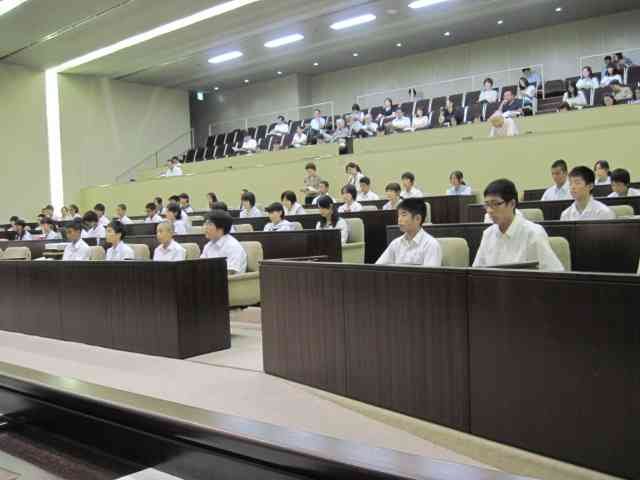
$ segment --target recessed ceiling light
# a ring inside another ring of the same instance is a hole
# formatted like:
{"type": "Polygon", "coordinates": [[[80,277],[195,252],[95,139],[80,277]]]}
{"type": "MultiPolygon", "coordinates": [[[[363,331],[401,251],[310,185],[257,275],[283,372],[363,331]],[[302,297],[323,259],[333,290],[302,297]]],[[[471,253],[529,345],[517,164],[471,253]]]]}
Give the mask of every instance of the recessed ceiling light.
{"type": "Polygon", "coordinates": [[[277,75],[283,75],[283,72],[281,71],[277,71],[277,75]]]}
{"type": "Polygon", "coordinates": [[[445,32],[444,35],[445,37],[449,37],[451,36],[451,32],[449,31],[445,32]]]}
{"type": "Polygon", "coordinates": [[[400,42],[399,41],[396,45],[396,47],[397,47],[399,48],[403,46],[404,45],[400,42]]]}
{"type": "Polygon", "coordinates": [[[331,29],[336,30],[340,30],[363,24],[371,22],[376,20],[376,16],[372,14],[367,14],[355,17],[334,23],[330,27],[331,29]]]}
{"type": "Polygon", "coordinates": [[[448,0],[418,0],[408,4],[409,8],[416,9],[418,9],[430,6],[447,1],[448,0]]]}
{"type": "Polygon", "coordinates": [[[214,91],[219,91],[220,87],[216,86],[212,89],[214,89],[214,91]]]}
{"type": "Polygon", "coordinates": [[[233,60],[242,57],[243,53],[239,51],[232,51],[210,58],[208,61],[209,63],[214,64],[218,64],[233,60]]]}
{"type": "Polygon", "coordinates": [[[398,12],[398,10],[394,9],[388,9],[387,12],[387,14],[392,15],[396,15],[398,12]]]}
{"type": "Polygon", "coordinates": [[[313,65],[314,67],[318,67],[319,65],[319,63],[318,62],[314,62],[313,65]]]}
{"type": "Polygon", "coordinates": [[[272,40],[265,43],[264,46],[267,48],[275,48],[303,40],[305,37],[301,34],[293,34],[287,36],[272,40]]]}
{"type": "Polygon", "coordinates": [[[504,22],[503,20],[498,20],[497,23],[498,25],[502,25],[504,22]]]}
{"type": "Polygon", "coordinates": [[[4,1],[0,1],[0,15],[2,15],[16,8],[22,4],[23,3],[27,1],[28,0],[2,0],[4,1]]]}
{"type": "Polygon", "coordinates": [[[250,80],[249,79],[245,79],[244,82],[246,84],[250,83],[250,80]]]}
{"type": "Polygon", "coordinates": [[[354,52],[353,55],[353,57],[358,57],[359,55],[359,53],[358,52],[354,52]]]}
{"type": "Polygon", "coordinates": [[[558,12],[558,13],[563,11],[563,8],[562,7],[558,7],[554,10],[557,12],[558,12]]]}

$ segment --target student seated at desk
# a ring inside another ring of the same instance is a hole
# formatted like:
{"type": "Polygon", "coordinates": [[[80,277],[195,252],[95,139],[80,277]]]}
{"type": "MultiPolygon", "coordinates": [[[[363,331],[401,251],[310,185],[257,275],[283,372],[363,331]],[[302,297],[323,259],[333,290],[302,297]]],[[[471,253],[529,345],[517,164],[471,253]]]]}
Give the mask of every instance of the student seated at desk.
{"type": "Polygon", "coordinates": [[[615,213],[605,205],[592,197],[592,191],[594,186],[595,178],[594,172],[586,166],[580,166],[575,168],[569,173],[571,193],[575,201],[569,208],[562,212],[561,217],[561,221],[598,220],[606,220],[615,218],[615,213]]]}
{"type": "Polygon", "coordinates": [[[551,248],[547,234],[542,226],[527,220],[522,216],[515,213],[518,195],[516,187],[509,179],[499,179],[488,185],[484,192],[485,207],[494,224],[484,231],[479,249],[472,267],[488,267],[509,264],[529,262],[538,262],[539,270],[556,271],[563,271],[564,267],[551,248]]]}
{"type": "Polygon", "coordinates": [[[411,172],[406,172],[401,175],[402,191],[400,195],[402,199],[411,198],[419,198],[424,197],[424,193],[422,191],[415,187],[415,175],[411,172]]]}
{"type": "Polygon", "coordinates": [[[160,223],[163,221],[161,216],[157,212],[157,205],[151,201],[150,203],[146,204],[145,208],[147,216],[145,218],[144,223],[160,223]]]}
{"type": "Polygon", "coordinates": [[[595,179],[594,185],[598,186],[601,185],[611,185],[610,170],[610,166],[607,160],[600,160],[595,163],[593,171],[594,171],[595,179]]]}
{"type": "Polygon", "coordinates": [[[318,200],[319,213],[321,217],[320,221],[316,224],[316,230],[333,229],[339,229],[341,233],[341,240],[342,246],[348,242],[349,234],[349,230],[348,225],[345,220],[339,217],[333,201],[329,196],[321,196],[318,200]]]}
{"type": "Polygon", "coordinates": [[[98,217],[95,211],[87,211],[83,217],[83,222],[85,226],[85,230],[82,231],[82,238],[91,238],[102,239],[106,237],[106,232],[105,227],[100,224],[99,223],[98,217]]]}
{"type": "Polygon", "coordinates": [[[284,218],[285,216],[285,210],[282,204],[278,202],[274,202],[265,209],[268,214],[271,223],[266,224],[264,228],[264,232],[281,231],[290,231],[294,230],[293,224],[284,218]]]}
{"type": "MultiPolygon", "coordinates": [[[[211,205],[211,209],[209,210],[220,210],[226,212],[228,212],[228,207],[226,203],[222,201],[216,201],[211,205]]],[[[232,225],[231,228],[230,233],[236,233],[235,225],[232,225]]]]}
{"type": "Polygon", "coordinates": [[[629,188],[630,180],[630,173],[625,169],[615,169],[611,174],[611,185],[613,192],[607,196],[613,198],[619,197],[636,196],[640,196],[640,190],[629,188]]]}
{"type": "Polygon", "coordinates": [[[186,250],[178,243],[173,239],[174,233],[173,223],[165,221],[157,225],[156,236],[159,243],[158,247],[154,250],[153,261],[164,262],[184,261],[186,257],[186,250]]]}
{"type": "Polygon", "coordinates": [[[42,235],[44,240],[61,240],[62,238],[61,234],[58,231],[56,223],[50,218],[44,218],[40,223],[43,234],[42,235]]]}
{"type": "Polygon", "coordinates": [[[262,212],[255,206],[256,200],[255,195],[251,192],[247,191],[242,194],[241,198],[241,202],[242,208],[239,215],[240,218],[251,218],[260,217],[264,216],[262,212]]]}
{"type": "Polygon", "coordinates": [[[341,190],[342,197],[344,203],[338,209],[338,213],[343,213],[358,212],[362,211],[362,205],[356,201],[357,196],[357,192],[356,187],[350,184],[346,184],[341,190]]]}
{"type": "Polygon", "coordinates": [[[312,206],[317,206],[318,199],[322,196],[328,196],[335,204],[335,200],[329,195],[329,190],[330,186],[329,182],[325,180],[321,180],[319,183],[318,188],[319,195],[314,198],[312,202],[312,206]]]}
{"type": "Polygon", "coordinates": [[[297,197],[294,191],[286,191],[281,194],[281,201],[284,207],[286,216],[302,215],[305,214],[305,210],[297,201],[297,197]]]}
{"type": "Polygon", "coordinates": [[[404,235],[392,241],[377,261],[377,265],[417,265],[429,267],[440,267],[442,263],[442,251],[438,241],[423,230],[422,225],[425,221],[427,212],[425,203],[421,199],[411,198],[402,201],[398,207],[398,224],[404,235]]]}
{"type": "Polygon", "coordinates": [[[541,200],[546,201],[566,200],[571,199],[570,185],[568,178],[568,168],[566,162],[561,159],[554,162],[551,167],[552,178],[555,184],[555,185],[548,188],[544,193],[541,200]]]}
{"type": "Polygon", "coordinates": [[[467,185],[464,181],[463,172],[459,171],[453,171],[450,175],[449,179],[450,181],[451,187],[447,189],[446,194],[450,196],[463,195],[471,195],[472,191],[470,186],[467,185]]]}
{"type": "Polygon", "coordinates": [[[117,220],[113,220],[108,226],[106,230],[106,241],[112,245],[106,252],[106,261],[128,261],[135,260],[135,252],[127,245],[123,241],[126,235],[125,230],[125,225],[117,220]]]}
{"type": "Polygon", "coordinates": [[[82,218],[82,214],[81,216],[79,208],[78,206],[74,204],[70,204],[69,207],[69,212],[72,217],[72,219],[77,219],[81,220],[82,218]]]}
{"type": "Polygon", "coordinates": [[[379,196],[371,190],[370,186],[371,182],[369,178],[365,176],[360,179],[359,183],[360,187],[360,190],[357,195],[357,202],[368,201],[372,201],[379,200],[379,196]]]}
{"type": "Polygon", "coordinates": [[[194,209],[193,208],[190,204],[190,196],[186,193],[181,193],[178,197],[179,204],[184,213],[188,215],[194,213],[194,209]]]}
{"type": "Polygon", "coordinates": [[[166,216],[166,220],[173,224],[174,231],[176,235],[184,235],[188,233],[188,227],[186,222],[184,219],[185,215],[179,205],[175,203],[170,203],[167,207],[166,216]]]}
{"type": "Polygon", "coordinates": [[[178,157],[172,157],[167,163],[167,171],[161,176],[167,177],[182,176],[183,173],[178,157]]]}
{"type": "Polygon", "coordinates": [[[110,223],[109,219],[106,214],[106,208],[104,204],[99,203],[94,206],[94,211],[97,216],[98,220],[98,224],[105,228],[110,223]]]}
{"type": "Polygon", "coordinates": [[[401,195],[401,186],[397,183],[393,182],[388,184],[385,188],[385,194],[388,202],[383,205],[383,210],[392,210],[396,209],[402,200],[401,195]]]}
{"type": "Polygon", "coordinates": [[[124,204],[119,204],[116,208],[116,218],[121,224],[126,225],[133,224],[133,222],[127,215],[127,206],[124,204]]]}
{"type": "Polygon", "coordinates": [[[19,219],[15,222],[14,226],[16,234],[15,240],[22,241],[29,241],[33,239],[30,233],[27,229],[26,223],[23,219],[19,219]]]}
{"type": "Polygon", "coordinates": [[[227,267],[229,274],[245,273],[247,268],[247,256],[243,247],[234,237],[229,234],[233,220],[231,216],[226,212],[219,210],[213,210],[208,215],[205,222],[205,235],[209,242],[205,246],[202,253],[201,258],[215,258],[226,257],[227,261],[227,267]]]}
{"type": "Polygon", "coordinates": [[[74,219],[65,229],[67,239],[70,243],[66,247],[63,256],[63,261],[89,261],[91,256],[91,250],[88,244],[81,239],[81,234],[83,230],[82,220],[78,219],[74,219]]]}

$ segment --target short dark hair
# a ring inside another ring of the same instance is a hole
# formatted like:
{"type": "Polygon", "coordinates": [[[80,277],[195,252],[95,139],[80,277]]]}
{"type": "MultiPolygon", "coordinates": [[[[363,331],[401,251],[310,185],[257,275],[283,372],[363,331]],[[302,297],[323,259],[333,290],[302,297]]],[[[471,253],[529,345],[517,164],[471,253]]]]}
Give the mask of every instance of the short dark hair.
{"type": "Polygon", "coordinates": [[[218,202],[214,202],[211,206],[211,210],[217,210],[228,211],[228,207],[226,203],[221,201],[216,201],[218,202]]]}
{"type": "Polygon", "coordinates": [[[317,168],[315,164],[316,163],[310,162],[306,164],[305,169],[305,170],[310,169],[317,171],[317,168]]]}
{"type": "Polygon", "coordinates": [[[218,201],[218,199],[216,193],[212,192],[208,192],[210,193],[207,193],[208,198],[210,198],[213,204],[214,203],[218,201]]]}
{"type": "Polygon", "coordinates": [[[242,194],[241,198],[241,202],[248,201],[252,208],[253,207],[255,206],[256,200],[255,195],[251,192],[246,192],[242,194]]]}
{"type": "Polygon", "coordinates": [[[46,224],[51,225],[49,226],[53,227],[54,231],[57,231],[57,227],[56,222],[52,219],[48,217],[44,217],[40,222],[41,225],[46,224]]]}
{"type": "Polygon", "coordinates": [[[106,211],[105,205],[100,203],[99,203],[95,205],[93,210],[95,211],[99,211],[103,213],[106,211]]]}
{"type": "Polygon", "coordinates": [[[157,210],[157,207],[155,203],[151,202],[146,204],[145,209],[147,209],[155,211],[157,210]]]}
{"type": "Polygon", "coordinates": [[[355,186],[351,184],[348,184],[343,186],[341,190],[341,194],[346,194],[344,193],[350,194],[354,201],[356,200],[357,196],[357,191],[355,186]]]}
{"type": "Polygon", "coordinates": [[[551,167],[553,169],[557,168],[561,168],[563,172],[567,173],[566,172],[568,171],[568,167],[566,161],[562,159],[560,159],[555,161],[554,161],[551,167]]]}
{"type": "Polygon", "coordinates": [[[179,162],[179,158],[176,156],[174,156],[169,159],[169,162],[177,162],[175,163],[179,162]]]}
{"type": "Polygon", "coordinates": [[[352,111],[360,111],[360,108],[359,104],[356,103],[352,105],[352,111]]]}
{"type": "Polygon", "coordinates": [[[163,201],[164,200],[160,197],[155,197],[154,200],[156,203],[162,205],[163,201]]]}
{"type": "Polygon", "coordinates": [[[26,222],[24,220],[20,219],[19,219],[15,222],[15,226],[19,226],[23,228],[27,227],[26,226],[26,222]]]}
{"type": "Polygon", "coordinates": [[[182,210],[179,206],[174,203],[170,203],[172,204],[168,205],[167,210],[168,212],[172,212],[178,220],[182,219],[182,210]]]}
{"type": "Polygon", "coordinates": [[[456,171],[451,172],[449,178],[449,179],[453,178],[457,178],[456,179],[464,184],[464,177],[463,172],[459,170],[454,170],[456,171]]]}
{"type": "Polygon", "coordinates": [[[280,115],[276,118],[279,120],[284,122],[285,121],[285,117],[282,115],[280,115]]]}
{"type": "Polygon", "coordinates": [[[188,194],[186,193],[182,193],[179,195],[179,199],[186,199],[188,202],[190,199],[190,198],[188,194]]]}
{"type": "Polygon", "coordinates": [[[125,211],[127,210],[127,206],[124,204],[119,204],[118,207],[119,208],[125,211]]]}
{"type": "Polygon", "coordinates": [[[329,182],[325,180],[321,180],[319,183],[320,184],[322,184],[325,185],[328,189],[330,186],[329,182]]]}
{"type": "Polygon", "coordinates": [[[483,81],[483,84],[488,82],[489,83],[493,86],[494,84],[494,80],[492,78],[488,77],[483,81]]]}
{"type": "Polygon", "coordinates": [[[65,228],[67,229],[71,229],[77,231],[82,231],[83,229],[82,221],[78,218],[77,218],[66,224],[65,228]]]}
{"type": "Polygon", "coordinates": [[[611,182],[615,182],[622,183],[627,186],[630,184],[630,173],[625,169],[619,168],[611,171],[611,182]]]}
{"type": "Polygon", "coordinates": [[[281,195],[281,201],[285,199],[289,201],[293,204],[297,202],[297,197],[294,191],[289,190],[284,192],[281,195]]]}
{"type": "Polygon", "coordinates": [[[608,161],[604,160],[598,160],[594,165],[594,170],[593,168],[594,172],[598,167],[599,166],[604,169],[608,171],[610,170],[610,166],[608,161]]]}
{"type": "MultiPolygon", "coordinates": [[[[324,195],[318,198],[317,204],[318,208],[329,209],[331,210],[331,218],[330,222],[331,226],[336,227],[338,220],[338,213],[336,208],[335,208],[333,200],[328,196],[324,195]]],[[[320,222],[321,226],[325,226],[327,223],[326,217],[321,217],[320,222]]]]}
{"type": "Polygon", "coordinates": [[[321,113],[321,110],[316,108],[315,110],[314,108],[314,113],[317,113],[315,112],[320,113],[321,113]]]}
{"type": "Polygon", "coordinates": [[[370,187],[371,182],[369,178],[370,177],[363,176],[359,181],[359,183],[369,185],[370,187]]]}
{"type": "Polygon", "coordinates": [[[353,162],[349,162],[345,167],[345,171],[348,171],[348,169],[353,168],[354,168],[359,172],[361,172],[361,169],[357,163],[353,162]]]}
{"type": "Polygon", "coordinates": [[[420,215],[421,217],[421,223],[424,223],[426,220],[427,209],[425,203],[422,199],[412,198],[408,198],[401,201],[397,208],[399,210],[404,210],[408,212],[413,216],[420,215]]]}
{"type": "Polygon", "coordinates": [[[14,223],[19,220],[19,217],[14,215],[10,217],[10,223],[14,223]]]}
{"type": "Polygon", "coordinates": [[[267,213],[275,212],[279,212],[281,213],[281,217],[284,218],[285,216],[285,211],[283,205],[279,202],[275,202],[264,208],[267,213]]]}
{"type": "Polygon", "coordinates": [[[51,205],[49,204],[45,206],[45,209],[48,210],[54,210],[54,207],[51,205]]]}
{"type": "Polygon", "coordinates": [[[412,183],[415,182],[415,175],[411,172],[406,172],[402,174],[401,179],[407,179],[411,181],[412,183]]]}
{"type": "Polygon", "coordinates": [[[516,207],[518,200],[518,194],[517,189],[514,183],[507,179],[499,179],[492,182],[485,188],[484,193],[484,197],[491,195],[498,196],[504,200],[507,203],[511,202],[512,200],[516,202],[516,207]]]}
{"type": "Polygon", "coordinates": [[[401,187],[398,183],[394,182],[390,182],[392,183],[388,183],[385,188],[385,191],[393,191],[399,194],[401,191],[401,187]]]}
{"type": "Polygon", "coordinates": [[[610,55],[606,55],[604,58],[605,61],[609,60],[609,62],[612,58],[612,56],[610,55]]]}
{"type": "Polygon", "coordinates": [[[69,210],[72,212],[78,213],[79,212],[79,208],[78,206],[74,204],[70,204],[69,206],[69,210]]]}
{"type": "Polygon", "coordinates": [[[207,214],[206,218],[206,222],[213,224],[217,228],[223,228],[224,234],[228,234],[230,231],[233,223],[233,219],[229,213],[225,211],[221,210],[213,210],[207,214]]]}
{"type": "Polygon", "coordinates": [[[96,211],[87,211],[83,216],[83,220],[85,223],[89,223],[93,222],[94,223],[98,222],[98,218],[96,213],[94,212],[96,211]]]}
{"type": "Polygon", "coordinates": [[[125,238],[126,234],[125,230],[125,225],[121,222],[117,220],[113,220],[113,221],[109,223],[108,228],[109,228],[113,229],[114,233],[119,234],[122,241],[125,238]]]}
{"type": "Polygon", "coordinates": [[[585,166],[577,166],[572,169],[569,175],[570,177],[574,177],[583,179],[587,185],[595,183],[595,175],[593,170],[585,166]]]}
{"type": "Polygon", "coordinates": [[[179,202],[180,197],[177,195],[173,195],[169,197],[169,202],[175,202],[175,203],[179,202]]]}

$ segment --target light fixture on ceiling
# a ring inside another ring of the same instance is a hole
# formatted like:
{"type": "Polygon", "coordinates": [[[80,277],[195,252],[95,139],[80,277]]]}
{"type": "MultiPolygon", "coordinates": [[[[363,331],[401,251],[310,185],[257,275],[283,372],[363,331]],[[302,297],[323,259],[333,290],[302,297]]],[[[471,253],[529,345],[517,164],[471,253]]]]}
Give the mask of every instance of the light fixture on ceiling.
{"type": "Polygon", "coordinates": [[[196,94],[196,97],[198,101],[204,101],[205,97],[205,96],[204,92],[200,91],[199,90],[196,94]]]}
{"type": "Polygon", "coordinates": [[[314,62],[313,65],[314,67],[318,67],[319,65],[319,63],[318,62],[314,62]]]}
{"type": "Polygon", "coordinates": [[[340,21],[332,24],[330,28],[334,30],[340,30],[350,28],[356,26],[374,21],[377,17],[372,14],[365,14],[359,16],[340,21]]]}
{"type": "Polygon", "coordinates": [[[562,7],[558,7],[554,10],[559,13],[563,11],[563,8],[562,7]]]}
{"type": "Polygon", "coordinates": [[[281,71],[277,71],[277,75],[283,75],[283,72],[281,71]]]}
{"type": "Polygon", "coordinates": [[[250,80],[249,79],[245,79],[244,82],[246,84],[250,83],[250,80]]]}
{"type": "Polygon", "coordinates": [[[498,26],[499,25],[501,25],[505,22],[501,19],[497,21],[498,26]]]}
{"type": "Polygon", "coordinates": [[[450,31],[448,31],[443,34],[446,37],[450,37],[452,35],[450,31]]]}
{"type": "Polygon", "coordinates": [[[220,89],[220,87],[216,86],[212,89],[215,91],[219,91],[220,89]]]}
{"type": "Polygon", "coordinates": [[[275,48],[297,42],[302,41],[305,37],[301,34],[294,34],[279,38],[267,42],[263,45],[267,48],[275,48]]]}
{"type": "Polygon", "coordinates": [[[239,51],[231,51],[213,57],[208,60],[209,63],[214,64],[218,64],[233,60],[242,57],[243,53],[239,51]]]}
{"type": "Polygon", "coordinates": [[[396,42],[396,47],[400,48],[404,45],[400,42],[398,42],[397,44],[396,42]]]}
{"type": "Polygon", "coordinates": [[[417,0],[412,2],[407,6],[410,8],[414,9],[418,9],[427,7],[447,1],[448,0],[417,0]]]}
{"type": "Polygon", "coordinates": [[[352,57],[358,57],[359,55],[359,53],[358,52],[354,52],[352,55],[354,56],[352,57]]]}
{"type": "Polygon", "coordinates": [[[2,15],[16,8],[27,1],[28,0],[2,0],[4,1],[0,1],[0,15],[2,15]]]}

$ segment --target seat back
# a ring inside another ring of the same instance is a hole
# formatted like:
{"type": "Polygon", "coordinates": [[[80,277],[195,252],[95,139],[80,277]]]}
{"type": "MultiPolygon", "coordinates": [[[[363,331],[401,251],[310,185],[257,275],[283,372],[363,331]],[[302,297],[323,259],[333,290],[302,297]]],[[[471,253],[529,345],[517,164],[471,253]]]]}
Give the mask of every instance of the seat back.
{"type": "Polygon", "coordinates": [[[186,251],[186,260],[195,260],[200,258],[201,252],[199,245],[195,243],[181,243],[181,245],[186,251]]]}
{"type": "Polygon", "coordinates": [[[635,215],[633,207],[630,205],[614,205],[609,207],[615,214],[617,218],[625,218],[632,217],[635,215]]]}
{"type": "Polygon", "coordinates": [[[378,207],[374,205],[365,205],[362,207],[362,211],[377,211],[378,209],[378,207]]]}
{"type": "Polygon", "coordinates": [[[565,84],[564,80],[557,79],[559,80],[550,80],[545,83],[545,93],[547,97],[561,96],[566,90],[565,84]]]}
{"type": "Polygon", "coordinates": [[[188,229],[189,234],[197,235],[202,234],[204,234],[204,226],[190,226],[188,229]]]}
{"type": "Polygon", "coordinates": [[[480,95],[480,90],[476,90],[476,91],[467,92],[465,95],[464,99],[464,103],[466,106],[470,106],[475,104],[478,102],[480,95]]]}
{"type": "Polygon", "coordinates": [[[426,207],[427,211],[427,215],[422,223],[431,223],[431,204],[428,202],[424,202],[424,206],[426,207]]]}
{"type": "Polygon", "coordinates": [[[1,248],[0,250],[0,260],[2,260],[4,255],[4,252],[1,248]]]}
{"type": "Polygon", "coordinates": [[[447,97],[443,96],[442,97],[438,97],[434,98],[433,99],[431,103],[431,111],[435,112],[438,116],[441,107],[444,108],[446,104],[447,97]]]}
{"type": "Polygon", "coordinates": [[[458,93],[460,94],[456,94],[449,96],[449,100],[453,103],[454,107],[454,108],[458,108],[462,106],[463,106],[463,93],[458,93]]]}
{"type": "Polygon", "coordinates": [[[129,244],[130,248],[134,251],[135,256],[135,260],[145,261],[146,260],[150,260],[151,256],[150,255],[150,251],[149,247],[145,244],[129,244]]]}
{"type": "Polygon", "coordinates": [[[253,226],[250,224],[237,224],[236,223],[235,228],[236,233],[249,233],[254,231],[253,226]]]}
{"type": "Polygon", "coordinates": [[[415,110],[422,109],[425,116],[427,116],[430,110],[429,111],[430,105],[430,99],[422,99],[418,101],[417,101],[415,106],[415,110]]]}
{"type": "Polygon", "coordinates": [[[550,246],[564,267],[566,271],[571,271],[572,266],[570,245],[567,239],[563,237],[549,237],[550,246]]]}
{"type": "Polygon", "coordinates": [[[7,261],[19,260],[23,261],[27,261],[31,260],[31,250],[27,247],[8,247],[5,251],[1,259],[7,261]]]}
{"type": "Polygon", "coordinates": [[[521,209],[520,212],[522,213],[523,217],[530,221],[535,222],[540,222],[544,221],[544,214],[542,210],[540,209],[521,209]]]}
{"type": "Polygon", "coordinates": [[[293,230],[295,231],[299,231],[303,230],[303,227],[301,223],[299,222],[291,222],[293,226],[293,230]]]}
{"type": "Polygon", "coordinates": [[[609,86],[596,89],[594,93],[594,97],[591,102],[591,105],[596,106],[603,106],[604,95],[612,95],[614,90],[609,86]]]}
{"type": "Polygon", "coordinates": [[[92,261],[104,261],[106,257],[106,254],[104,248],[100,246],[91,246],[90,249],[90,256],[89,260],[92,261]]]}
{"type": "Polygon", "coordinates": [[[469,267],[470,253],[468,245],[466,240],[462,238],[436,238],[442,250],[442,266],[447,267],[462,267],[464,268],[469,267]]]}
{"type": "Polygon", "coordinates": [[[247,255],[247,273],[258,272],[260,263],[264,257],[262,245],[260,242],[240,242],[245,251],[247,255]]]}
{"type": "Polygon", "coordinates": [[[359,218],[348,218],[344,220],[347,222],[349,229],[349,234],[348,243],[360,243],[365,241],[364,226],[363,220],[359,218]]]}

